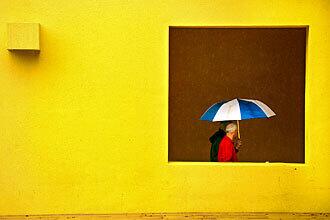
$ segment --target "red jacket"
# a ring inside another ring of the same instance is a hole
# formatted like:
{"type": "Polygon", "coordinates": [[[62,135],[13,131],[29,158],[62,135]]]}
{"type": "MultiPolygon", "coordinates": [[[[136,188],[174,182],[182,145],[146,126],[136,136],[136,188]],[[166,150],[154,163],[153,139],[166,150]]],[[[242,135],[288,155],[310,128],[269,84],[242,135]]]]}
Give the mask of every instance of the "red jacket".
{"type": "Polygon", "coordinates": [[[236,153],[234,147],[234,145],[231,139],[227,136],[225,136],[221,141],[219,145],[218,157],[218,161],[221,162],[236,162],[238,161],[236,153]]]}

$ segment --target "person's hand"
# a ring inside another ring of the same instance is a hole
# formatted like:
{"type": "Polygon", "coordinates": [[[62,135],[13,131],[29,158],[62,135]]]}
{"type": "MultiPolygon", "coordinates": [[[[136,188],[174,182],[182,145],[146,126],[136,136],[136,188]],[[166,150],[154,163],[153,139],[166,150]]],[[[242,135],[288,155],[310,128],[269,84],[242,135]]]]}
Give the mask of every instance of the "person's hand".
{"type": "Polygon", "coordinates": [[[235,144],[235,148],[238,149],[240,149],[242,145],[242,141],[239,139],[238,139],[235,144]]]}

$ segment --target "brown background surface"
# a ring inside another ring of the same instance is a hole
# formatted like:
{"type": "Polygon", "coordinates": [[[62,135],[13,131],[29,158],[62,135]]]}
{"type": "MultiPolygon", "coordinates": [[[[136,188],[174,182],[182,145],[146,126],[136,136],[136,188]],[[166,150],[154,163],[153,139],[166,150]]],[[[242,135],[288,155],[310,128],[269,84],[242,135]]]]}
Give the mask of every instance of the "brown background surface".
{"type": "Polygon", "coordinates": [[[243,162],[295,162],[304,163],[304,120],[305,74],[306,28],[194,28],[170,27],[169,34],[169,152],[169,161],[209,161],[210,144],[208,139],[218,128],[218,124],[199,120],[201,116],[210,106],[218,101],[235,98],[246,98],[260,100],[269,106],[277,115],[269,119],[257,119],[241,121],[241,136],[243,144],[243,148],[238,155],[239,160],[243,162]]]}

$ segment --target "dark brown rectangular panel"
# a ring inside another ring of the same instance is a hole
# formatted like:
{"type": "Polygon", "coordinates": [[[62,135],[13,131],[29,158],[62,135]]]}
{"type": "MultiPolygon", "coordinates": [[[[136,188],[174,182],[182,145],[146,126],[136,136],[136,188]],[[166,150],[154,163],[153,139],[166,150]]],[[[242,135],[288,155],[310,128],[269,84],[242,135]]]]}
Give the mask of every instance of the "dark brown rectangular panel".
{"type": "Polygon", "coordinates": [[[214,103],[225,99],[240,98],[256,99],[262,101],[272,108],[277,115],[270,119],[259,119],[247,120],[240,123],[243,148],[238,155],[240,161],[249,162],[287,162],[304,163],[305,159],[304,135],[305,107],[305,63],[307,27],[245,28],[214,28],[170,27],[169,34],[169,161],[209,161],[210,144],[208,139],[218,128],[218,124],[199,120],[204,111],[214,103]]]}

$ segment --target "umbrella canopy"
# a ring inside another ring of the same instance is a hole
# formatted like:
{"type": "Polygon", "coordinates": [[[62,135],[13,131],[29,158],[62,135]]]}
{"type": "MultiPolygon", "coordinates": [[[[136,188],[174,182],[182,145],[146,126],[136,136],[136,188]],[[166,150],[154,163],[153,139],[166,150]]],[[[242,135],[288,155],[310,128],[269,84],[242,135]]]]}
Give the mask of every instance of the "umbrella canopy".
{"type": "Polygon", "coordinates": [[[265,104],[260,101],[256,100],[248,99],[233,99],[233,100],[218,102],[213,105],[202,115],[201,120],[212,121],[212,122],[217,121],[243,120],[257,118],[268,118],[276,115],[266,104],[265,104]]]}

